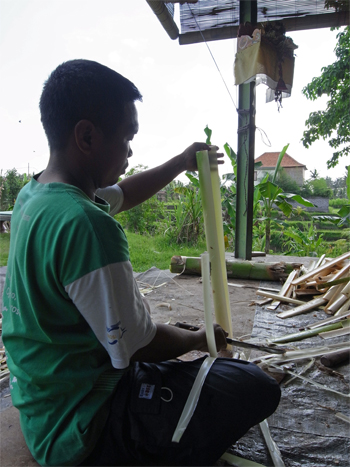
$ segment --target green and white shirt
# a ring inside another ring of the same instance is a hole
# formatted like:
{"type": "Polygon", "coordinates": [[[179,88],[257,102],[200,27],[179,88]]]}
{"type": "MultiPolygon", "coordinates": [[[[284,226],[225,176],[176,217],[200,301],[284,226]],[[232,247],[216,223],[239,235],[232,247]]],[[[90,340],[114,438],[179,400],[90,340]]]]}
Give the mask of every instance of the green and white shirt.
{"type": "MultiPolygon", "coordinates": [[[[109,205],[101,199],[94,203],[79,189],[70,185],[58,183],[40,184],[34,179],[20,191],[12,216],[10,249],[3,300],[3,336],[11,377],[11,392],[13,403],[19,410],[22,430],[30,451],[40,465],[77,465],[92,451],[108,415],[110,397],[134,353],[153,339],[157,330],[145,307],[132,273],[127,242],[123,229],[108,213],[109,205]]],[[[114,211],[122,204],[122,191],[115,188],[105,195],[114,201],[114,211]]]]}

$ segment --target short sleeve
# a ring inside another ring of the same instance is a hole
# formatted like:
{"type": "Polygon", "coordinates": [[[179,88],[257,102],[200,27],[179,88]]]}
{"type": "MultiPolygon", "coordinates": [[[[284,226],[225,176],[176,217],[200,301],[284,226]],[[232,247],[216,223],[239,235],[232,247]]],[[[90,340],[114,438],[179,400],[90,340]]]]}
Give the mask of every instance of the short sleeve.
{"type": "Polygon", "coordinates": [[[96,194],[99,197],[107,201],[110,206],[110,211],[109,213],[112,217],[118,213],[122,206],[124,201],[124,195],[122,190],[118,184],[116,184],[105,188],[101,188],[97,189],[96,194]]]}

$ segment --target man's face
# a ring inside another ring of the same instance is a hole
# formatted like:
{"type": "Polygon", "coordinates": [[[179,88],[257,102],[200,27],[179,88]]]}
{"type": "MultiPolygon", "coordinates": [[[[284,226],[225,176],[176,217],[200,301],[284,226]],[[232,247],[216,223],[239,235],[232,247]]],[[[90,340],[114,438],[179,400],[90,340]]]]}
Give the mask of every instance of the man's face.
{"type": "Polygon", "coordinates": [[[130,141],[132,141],[139,128],[137,111],[134,103],[130,102],[125,105],[124,119],[122,124],[118,126],[117,130],[113,136],[105,140],[103,152],[99,158],[99,161],[101,173],[101,187],[107,186],[116,183],[121,175],[124,174],[128,165],[128,158],[132,156],[132,151],[130,145],[130,141]]]}

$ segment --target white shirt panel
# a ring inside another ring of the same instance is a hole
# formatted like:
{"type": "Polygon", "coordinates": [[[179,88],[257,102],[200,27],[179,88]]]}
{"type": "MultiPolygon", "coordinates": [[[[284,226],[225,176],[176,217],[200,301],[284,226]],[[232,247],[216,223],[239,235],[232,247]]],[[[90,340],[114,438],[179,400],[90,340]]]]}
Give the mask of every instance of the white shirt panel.
{"type": "Polygon", "coordinates": [[[110,211],[109,213],[112,217],[119,212],[124,200],[124,195],[122,189],[116,184],[105,188],[101,188],[97,189],[96,194],[99,197],[107,201],[110,206],[110,211]]]}
{"type": "Polygon", "coordinates": [[[114,367],[118,369],[126,368],[129,364],[131,356],[139,349],[151,342],[156,333],[156,327],[147,311],[133,275],[132,267],[129,261],[111,264],[96,270],[82,277],[65,287],[66,291],[73,302],[88,323],[98,339],[108,352],[114,367]]]}

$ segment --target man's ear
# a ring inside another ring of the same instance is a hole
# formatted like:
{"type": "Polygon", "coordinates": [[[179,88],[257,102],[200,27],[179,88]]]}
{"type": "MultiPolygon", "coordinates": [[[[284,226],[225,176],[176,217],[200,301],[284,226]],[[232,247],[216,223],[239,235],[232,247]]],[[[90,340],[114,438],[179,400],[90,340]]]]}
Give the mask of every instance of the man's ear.
{"type": "Polygon", "coordinates": [[[96,136],[96,127],[88,120],[80,120],[76,125],[74,131],[75,141],[77,145],[81,152],[85,154],[89,154],[92,149],[92,145],[93,141],[96,136]]]}

